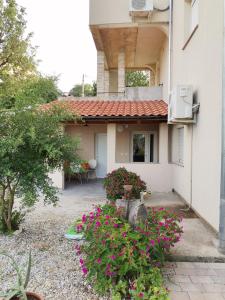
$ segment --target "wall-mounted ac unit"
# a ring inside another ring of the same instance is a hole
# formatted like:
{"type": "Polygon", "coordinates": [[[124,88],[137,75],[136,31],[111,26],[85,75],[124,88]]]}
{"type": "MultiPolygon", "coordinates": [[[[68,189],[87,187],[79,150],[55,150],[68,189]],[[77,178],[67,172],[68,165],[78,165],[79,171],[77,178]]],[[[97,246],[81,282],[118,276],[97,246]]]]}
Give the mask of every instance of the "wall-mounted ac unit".
{"type": "Polygon", "coordinates": [[[134,16],[145,16],[149,14],[149,13],[153,11],[154,7],[153,6],[153,0],[130,0],[130,14],[134,16]]]}
{"type": "Polygon", "coordinates": [[[171,94],[169,105],[168,114],[168,122],[173,123],[177,123],[181,122],[184,123],[186,122],[191,124],[194,118],[193,113],[193,87],[189,85],[178,85],[173,90],[171,94]]]}

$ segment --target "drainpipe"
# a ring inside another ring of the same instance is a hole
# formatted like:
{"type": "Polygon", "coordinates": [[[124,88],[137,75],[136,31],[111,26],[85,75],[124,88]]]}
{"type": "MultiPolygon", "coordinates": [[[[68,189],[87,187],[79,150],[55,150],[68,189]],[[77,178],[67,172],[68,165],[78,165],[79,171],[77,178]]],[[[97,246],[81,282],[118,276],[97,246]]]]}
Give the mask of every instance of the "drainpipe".
{"type": "Polygon", "coordinates": [[[223,86],[222,107],[222,139],[221,160],[221,176],[220,195],[220,215],[219,236],[219,251],[224,254],[225,254],[225,0],[224,1],[224,13],[223,34],[223,86]]]}
{"type": "Polygon", "coordinates": [[[172,86],[172,57],[173,39],[173,0],[170,0],[170,5],[169,3],[170,8],[169,13],[169,60],[168,64],[169,66],[168,83],[168,87],[169,103],[170,101],[171,92],[172,86]]]}

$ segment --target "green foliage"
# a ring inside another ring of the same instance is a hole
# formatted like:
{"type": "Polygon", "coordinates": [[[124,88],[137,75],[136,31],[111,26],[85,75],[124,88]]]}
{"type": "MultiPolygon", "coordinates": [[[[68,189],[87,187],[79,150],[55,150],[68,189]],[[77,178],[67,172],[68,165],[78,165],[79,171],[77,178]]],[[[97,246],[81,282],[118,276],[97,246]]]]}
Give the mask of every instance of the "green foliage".
{"type": "Polygon", "coordinates": [[[146,183],[140,179],[140,178],[137,174],[130,172],[129,172],[124,168],[120,168],[116,170],[115,170],[108,174],[104,180],[104,186],[106,190],[107,197],[109,200],[116,201],[117,199],[121,199],[124,195],[124,185],[132,185],[131,198],[139,199],[140,197],[140,192],[145,191],[146,189],[146,183]]]}
{"type": "MultiPolygon", "coordinates": [[[[16,210],[16,209],[12,211],[11,222],[12,231],[15,231],[19,229],[19,225],[24,221],[26,213],[25,210],[20,209],[18,210],[16,210]]],[[[0,216],[0,232],[4,233],[7,232],[7,227],[5,222],[4,221],[3,216],[0,216]]]]}
{"type": "Polygon", "coordinates": [[[126,86],[129,87],[145,87],[149,86],[149,81],[150,79],[149,72],[145,71],[128,71],[126,74],[126,86]]]}
{"type": "Polygon", "coordinates": [[[58,199],[56,195],[56,190],[52,185],[48,174],[55,169],[62,169],[65,160],[70,161],[76,156],[77,140],[72,140],[69,136],[64,133],[60,122],[68,120],[72,120],[76,118],[72,114],[61,107],[55,106],[46,111],[31,109],[12,110],[0,111],[0,119],[1,117],[0,129],[0,215],[8,231],[12,231],[12,215],[14,204],[15,195],[18,196],[22,205],[30,207],[37,201],[40,194],[42,194],[46,203],[51,203],[56,204],[58,199]]]}
{"type": "Polygon", "coordinates": [[[5,300],[10,300],[15,297],[17,297],[22,300],[27,300],[26,291],[30,278],[31,268],[31,251],[29,254],[26,273],[24,278],[23,274],[24,272],[23,271],[18,265],[12,256],[4,252],[2,253],[0,253],[0,255],[2,255],[8,258],[9,258],[11,266],[12,266],[17,275],[17,283],[6,292],[7,293],[0,294],[1,297],[4,297],[5,300]]]}
{"type": "Polygon", "coordinates": [[[88,215],[83,215],[82,220],[77,225],[77,232],[83,232],[87,242],[82,246],[76,245],[77,255],[84,254],[80,261],[81,267],[88,280],[93,283],[97,292],[104,295],[111,293],[114,300],[129,299],[164,300],[168,299],[168,292],[164,289],[162,276],[158,267],[163,265],[165,258],[171,247],[180,240],[182,229],[180,226],[181,217],[162,209],[149,211],[148,219],[144,224],[140,224],[134,228],[121,217],[120,212],[112,205],[104,205],[106,206],[96,208],[96,210],[88,215]]]}
{"type": "Polygon", "coordinates": [[[47,103],[57,99],[61,93],[57,86],[57,77],[46,77],[35,75],[37,76],[31,76],[24,80],[14,82],[13,80],[3,82],[0,86],[0,107],[4,108],[21,107],[38,104],[47,103]]]}
{"type": "Polygon", "coordinates": [[[15,0],[0,0],[0,79],[4,81],[9,77],[20,78],[24,78],[31,73],[35,71],[35,65],[34,60],[35,48],[32,47],[30,42],[31,34],[26,35],[26,31],[25,10],[17,5],[15,0]]]}
{"type": "MultiPolygon", "coordinates": [[[[97,87],[96,82],[91,83],[93,84],[85,84],[84,87],[84,93],[85,97],[93,97],[97,95],[97,87]]],[[[82,95],[82,85],[80,84],[76,84],[71,90],[69,93],[72,96],[77,97],[81,97],[82,95]]]]}

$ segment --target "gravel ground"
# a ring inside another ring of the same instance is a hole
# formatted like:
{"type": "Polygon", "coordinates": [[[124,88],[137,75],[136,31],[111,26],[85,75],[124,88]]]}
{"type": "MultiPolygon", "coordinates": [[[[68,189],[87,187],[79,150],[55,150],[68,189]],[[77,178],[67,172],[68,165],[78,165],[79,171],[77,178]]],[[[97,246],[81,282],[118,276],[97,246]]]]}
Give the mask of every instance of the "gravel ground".
{"type": "MultiPolygon", "coordinates": [[[[64,234],[71,222],[83,212],[91,210],[93,204],[98,203],[103,203],[104,195],[101,191],[92,197],[86,195],[89,191],[87,186],[84,191],[75,195],[71,192],[66,192],[61,195],[59,208],[46,207],[45,209],[43,205],[38,205],[35,210],[29,213],[23,226],[23,232],[16,236],[6,236],[0,235],[0,251],[5,250],[13,256],[19,263],[22,266],[26,264],[28,254],[30,248],[32,251],[32,277],[29,286],[29,291],[35,291],[44,296],[44,299],[59,300],[95,300],[106,299],[97,296],[85,280],[80,269],[79,259],[74,250],[74,242],[65,239],[64,234]],[[81,206],[81,201],[86,202],[81,206]],[[86,207],[83,211],[81,207],[86,207]]],[[[0,291],[4,291],[7,288],[7,284],[13,281],[15,274],[10,267],[6,258],[0,257],[0,291]]]]}

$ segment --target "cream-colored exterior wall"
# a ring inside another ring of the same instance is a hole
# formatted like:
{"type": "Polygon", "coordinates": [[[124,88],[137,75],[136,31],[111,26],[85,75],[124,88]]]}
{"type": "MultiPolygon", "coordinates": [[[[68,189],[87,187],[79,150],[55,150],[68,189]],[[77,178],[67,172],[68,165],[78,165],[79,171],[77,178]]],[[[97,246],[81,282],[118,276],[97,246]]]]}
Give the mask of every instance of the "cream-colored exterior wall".
{"type": "Polygon", "coordinates": [[[223,20],[223,1],[199,0],[199,26],[184,50],[182,49],[187,39],[185,27],[185,5],[183,0],[174,0],[173,33],[173,43],[172,84],[174,88],[178,84],[189,84],[193,85],[195,92],[195,97],[200,104],[200,112],[197,120],[197,124],[193,126],[193,149],[191,146],[191,138],[192,132],[190,128],[185,130],[185,144],[184,167],[173,165],[173,187],[188,201],[192,201],[193,208],[217,230],[219,229],[219,216],[220,182],[221,128],[222,80],[223,20]],[[192,180],[191,177],[191,165],[192,167],[192,180]],[[192,192],[191,189],[191,181],[192,183],[192,192]]]}
{"type": "Polygon", "coordinates": [[[95,138],[96,134],[101,133],[106,133],[107,131],[107,126],[103,124],[99,125],[78,126],[74,125],[68,125],[65,130],[68,134],[74,137],[79,139],[80,143],[79,144],[79,148],[78,153],[81,158],[87,160],[95,159],[95,138]]]}
{"type": "Polygon", "coordinates": [[[129,163],[131,158],[131,137],[133,132],[141,131],[146,132],[152,131],[157,132],[157,136],[159,133],[159,128],[158,124],[152,125],[154,124],[150,125],[128,125],[128,127],[123,126],[123,132],[118,132],[118,130],[117,129],[116,138],[116,162],[119,163],[129,163]]]}
{"type": "Polygon", "coordinates": [[[160,84],[163,84],[163,97],[162,99],[167,102],[168,102],[168,86],[169,64],[168,66],[169,58],[169,42],[167,38],[164,43],[163,47],[160,54],[160,64],[159,62],[160,70],[160,84]]]}
{"type": "Polygon", "coordinates": [[[124,167],[128,170],[137,173],[147,184],[148,189],[152,191],[163,192],[167,192],[171,191],[172,183],[171,170],[172,172],[172,165],[168,163],[168,126],[165,122],[159,125],[159,164],[137,163],[116,162],[116,154],[115,156],[117,145],[117,128],[116,124],[108,124],[107,128],[108,154],[107,167],[107,171],[109,172],[120,167],[124,167]]]}
{"type": "MultiPolygon", "coordinates": [[[[115,24],[132,23],[132,18],[129,14],[130,0],[112,0],[114,1],[108,0],[90,0],[90,25],[109,24],[115,24]]],[[[157,12],[153,14],[151,21],[154,22],[164,22],[168,21],[168,11],[163,13],[159,13],[157,12]]],[[[169,1],[167,0],[154,0],[154,5],[160,8],[164,8],[168,5],[169,1]]]]}

